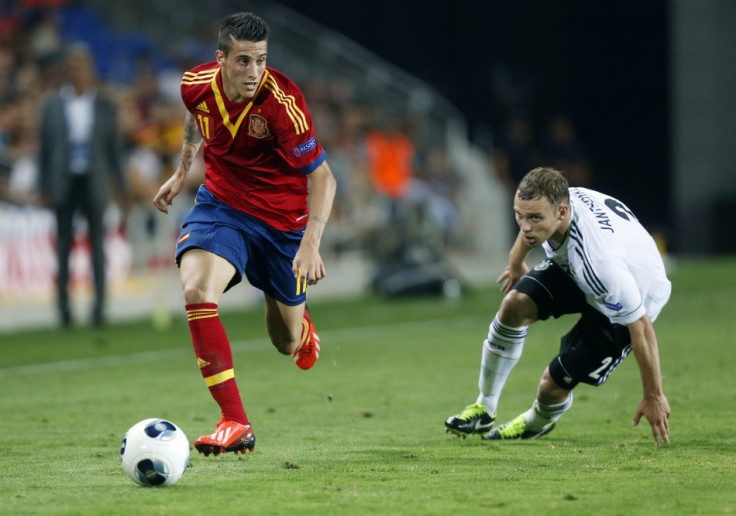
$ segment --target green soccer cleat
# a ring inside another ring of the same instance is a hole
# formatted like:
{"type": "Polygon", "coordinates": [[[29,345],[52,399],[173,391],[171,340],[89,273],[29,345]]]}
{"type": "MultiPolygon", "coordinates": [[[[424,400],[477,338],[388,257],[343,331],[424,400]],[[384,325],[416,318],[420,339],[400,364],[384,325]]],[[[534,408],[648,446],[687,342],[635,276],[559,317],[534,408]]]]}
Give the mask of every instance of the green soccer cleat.
{"type": "Polygon", "coordinates": [[[523,439],[535,439],[544,435],[552,431],[556,423],[553,422],[546,425],[539,430],[527,430],[526,423],[523,413],[509,422],[493,430],[481,438],[484,440],[500,440],[523,439]]]}
{"type": "Polygon", "coordinates": [[[488,414],[482,403],[476,403],[466,407],[461,413],[449,417],[445,422],[446,432],[450,432],[464,438],[468,435],[475,434],[485,434],[491,429],[495,420],[495,415],[488,414]]]}

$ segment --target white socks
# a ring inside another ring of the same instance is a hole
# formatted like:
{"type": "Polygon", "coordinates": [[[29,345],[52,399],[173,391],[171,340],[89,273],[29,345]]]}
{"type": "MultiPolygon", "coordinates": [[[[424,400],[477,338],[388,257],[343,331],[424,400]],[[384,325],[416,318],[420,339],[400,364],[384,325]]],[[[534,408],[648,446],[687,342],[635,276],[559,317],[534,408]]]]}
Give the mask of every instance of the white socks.
{"type": "Polygon", "coordinates": [[[564,402],[557,404],[547,405],[539,403],[539,401],[535,399],[532,407],[523,414],[526,422],[526,430],[533,431],[541,430],[544,426],[550,423],[555,422],[570,408],[573,402],[573,395],[571,391],[564,402]]]}
{"type": "Polygon", "coordinates": [[[528,327],[513,328],[500,323],[497,314],[490,326],[487,339],[483,341],[482,358],[479,379],[479,389],[480,393],[477,402],[483,403],[488,413],[492,415],[496,412],[498,401],[509,374],[521,356],[528,327]]]}

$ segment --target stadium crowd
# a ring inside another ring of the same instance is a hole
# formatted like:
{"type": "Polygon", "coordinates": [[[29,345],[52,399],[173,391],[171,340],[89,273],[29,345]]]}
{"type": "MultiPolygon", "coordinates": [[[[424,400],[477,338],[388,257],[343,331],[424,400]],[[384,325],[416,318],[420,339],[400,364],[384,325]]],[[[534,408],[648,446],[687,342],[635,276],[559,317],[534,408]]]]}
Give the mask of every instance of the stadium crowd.
{"type": "MultiPolygon", "coordinates": [[[[312,75],[300,86],[309,102],[318,138],[329,154],[331,167],[338,181],[338,192],[324,245],[326,252],[338,253],[357,249],[376,259],[391,255],[408,235],[441,253],[467,245],[467,230],[459,216],[464,176],[449,159],[444,145],[430,142],[422,136],[423,122],[400,111],[389,114],[380,103],[367,97],[360,86],[342,77],[312,75]]],[[[173,171],[178,159],[185,112],[179,93],[179,81],[184,70],[202,60],[202,42],[199,53],[190,63],[180,56],[171,56],[172,67],[162,71],[150,54],[131,55],[127,66],[132,72],[126,81],[99,73],[99,86],[115,99],[118,109],[120,135],[124,144],[124,167],[129,196],[111,207],[108,224],[111,232],[118,232],[133,248],[130,265],[136,273],[172,266],[173,241],[189,203],[178,199],[174,218],[160,215],[150,202],[158,188],[173,171]]],[[[62,57],[73,39],[60,30],[58,12],[74,3],[67,0],[20,0],[0,10],[0,217],[5,207],[23,205],[44,208],[38,189],[38,154],[40,107],[44,98],[62,86],[66,80],[62,57]]],[[[508,180],[509,168],[502,163],[503,153],[513,162],[520,147],[506,133],[498,141],[498,151],[488,158],[489,175],[494,168],[508,180]]],[[[190,173],[192,197],[204,174],[200,155],[198,173],[190,173]]],[[[585,153],[578,147],[573,156],[583,158],[585,153]]]]}
{"type": "MultiPolygon", "coordinates": [[[[410,122],[394,119],[383,123],[375,106],[356,101],[352,86],[345,81],[324,77],[314,77],[302,87],[309,102],[320,141],[328,150],[340,184],[331,237],[336,252],[347,246],[360,246],[364,232],[386,224],[388,216],[380,197],[408,200],[422,208],[447,238],[455,221],[455,198],[459,176],[453,171],[441,148],[422,153],[412,140],[410,122]],[[387,190],[381,181],[396,174],[395,184],[387,190]],[[406,132],[396,134],[397,127],[406,132]]],[[[0,34],[0,195],[3,201],[16,204],[39,203],[36,161],[40,105],[44,97],[63,85],[65,76],[61,58],[70,42],[59,32],[54,13],[63,1],[47,2],[24,2],[25,9],[2,19],[0,34]]],[[[120,131],[125,148],[125,167],[130,196],[126,216],[132,216],[127,225],[133,240],[141,229],[150,232],[160,223],[148,205],[160,185],[171,172],[177,161],[185,111],[179,96],[178,79],[190,63],[177,63],[179,70],[162,72],[145,56],[133,56],[135,72],[130,83],[112,82],[102,76],[100,84],[118,102],[120,131]]],[[[201,181],[202,175],[193,175],[193,189],[201,181]]]]}

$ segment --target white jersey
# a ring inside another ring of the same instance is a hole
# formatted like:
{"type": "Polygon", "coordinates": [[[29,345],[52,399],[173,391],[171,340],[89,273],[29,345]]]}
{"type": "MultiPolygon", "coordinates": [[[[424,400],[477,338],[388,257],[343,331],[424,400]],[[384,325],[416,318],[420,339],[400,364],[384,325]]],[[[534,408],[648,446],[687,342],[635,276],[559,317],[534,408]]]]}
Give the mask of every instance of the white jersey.
{"type": "Polygon", "coordinates": [[[547,256],[566,271],[584,293],[589,304],[608,317],[611,322],[624,325],[634,322],[647,313],[653,322],[670,297],[672,283],[667,279],[663,260],[653,239],[630,210],[618,200],[595,191],[583,188],[569,188],[571,210],[569,231],[563,242],[557,249],[553,249],[547,241],[542,246],[547,256]]]}

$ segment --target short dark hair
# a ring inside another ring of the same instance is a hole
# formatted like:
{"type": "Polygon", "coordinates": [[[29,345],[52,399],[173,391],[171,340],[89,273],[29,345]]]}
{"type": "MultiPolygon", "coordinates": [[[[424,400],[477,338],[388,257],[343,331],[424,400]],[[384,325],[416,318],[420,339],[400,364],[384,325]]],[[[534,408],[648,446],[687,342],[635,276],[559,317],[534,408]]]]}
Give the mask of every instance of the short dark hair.
{"type": "Polygon", "coordinates": [[[531,200],[541,196],[549,200],[553,206],[557,206],[565,202],[569,202],[569,183],[565,176],[559,171],[555,169],[546,167],[538,167],[527,173],[522,179],[517,189],[516,195],[521,200],[531,200]]]}
{"type": "Polygon", "coordinates": [[[239,12],[228,16],[222,21],[219,31],[218,47],[226,56],[231,49],[231,42],[233,38],[236,41],[249,41],[254,42],[267,41],[269,33],[269,28],[265,21],[256,15],[250,12],[239,12]]]}

